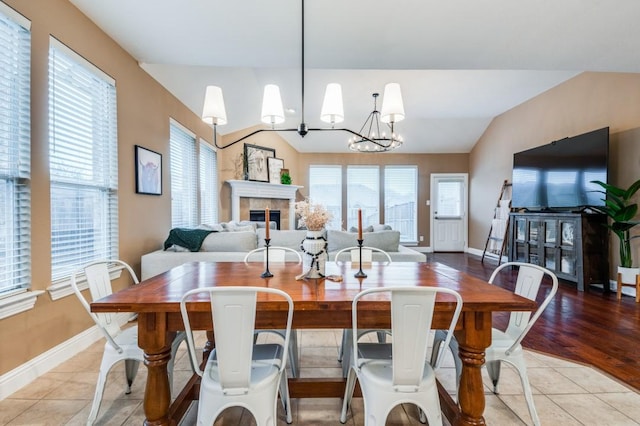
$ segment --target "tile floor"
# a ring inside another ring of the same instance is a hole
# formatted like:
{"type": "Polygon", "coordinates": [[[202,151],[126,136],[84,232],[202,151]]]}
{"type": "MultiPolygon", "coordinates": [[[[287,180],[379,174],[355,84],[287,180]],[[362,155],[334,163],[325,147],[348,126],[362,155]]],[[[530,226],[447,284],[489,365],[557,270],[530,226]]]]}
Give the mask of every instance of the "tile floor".
{"type": "MultiPolygon", "coordinates": [[[[611,378],[589,367],[528,351],[527,358],[530,379],[538,412],[543,425],[640,425],[640,394],[611,378]]],[[[84,425],[89,413],[104,342],[99,342],[0,402],[0,425],[84,425]]],[[[98,418],[98,425],[141,425],[144,418],[142,403],[147,369],[141,366],[131,394],[125,396],[123,366],[118,364],[110,374],[98,418]]],[[[498,426],[532,424],[530,419],[517,374],[510,368],[504,367],[498,395],[492,394],[485,375],[486,406],[485,418],[488,425],[498,426]]],[[[338,376],[342,373],[337,358],[341,332],[337,330],[300,331],[301,375],[308,377],[325,375],[338,376]]],[[[313,425],[339,425],[340,399],[292,399],[294,424],[313,425]]],[[[418,425],[417,410],[409,404],[395,407],[387,420],[387,425],[418,425]]],[[[241,409],[229,409],[217,420],[216,425],[250,425],[255,423],[248,413],[241,409]]],[[[191,374],[185,348],[181,348],[175,365],[174,382],[177,387],[184,383],[191,374]]],[[[438,374],[445,388],[451,390],[454,382],[453,362],[448,358],[438,374]]],[[[362,399],[356,398],[347,425],[360,425],[364,424],[362,399]]],[[[183,420],[182,425],[195,425],[195,402],[183,420]]],[[[282,413],[278,425],[285,425],[282,413]]]]}

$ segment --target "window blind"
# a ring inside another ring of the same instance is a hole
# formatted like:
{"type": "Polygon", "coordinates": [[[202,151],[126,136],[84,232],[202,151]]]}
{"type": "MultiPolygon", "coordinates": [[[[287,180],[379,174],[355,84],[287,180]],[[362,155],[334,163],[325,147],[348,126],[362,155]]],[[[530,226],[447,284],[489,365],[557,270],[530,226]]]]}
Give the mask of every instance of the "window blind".
{"type": "Polygon", "coordinates": [[[218,210],[217,173],[217,155],[215,149],[210,145],[202,141],[200,143],[200,153],[199,157],[200,161],[200,223],[207,224],[213,224],[218,222],[218,210]]]}
{"type": "Polygon", "coordinates": [[[31,280],[30,211],[30,53],[31,38],[29,21],[4,4],[0,2],[0,297],[28,288],[31,280]]]}
{"type": "Polygon", "coordinates": [[[49,161],[51,185],[51,237],[52,277],[54,281],[66,277],[78,267],[93,260],[113,258],[118,257],[118,208],[117,187],[118,183],[117,152],[116,92],[114,81],[88,62],[52,37],[49,52],[49,161]]]}
{"type": "Polygon", "coordinates": [[[385,217],[384,222],[389,225],[395,230],[400,231],[400,242],[406,242],[417,243],[417,184],[418,172],[416,166],[386,166],[384,169],[384,201],[385,217]]]}
{"type": "Polygon", "coordinates": [[[170,124],[170,162],[171,184],[172,216],[172,228],[182,227],[188,228],[197,226],[197,216],[198,212],[197,207],[197,163],[195,145],[195,136],[176,122],[172,120],[170,124]]]}
{"type": "Polygon", "coordinates": [[[347,229],[358,226],[357,219],[358,209],[362,209],[362,215],[363,227],[380,223],[380,211],[379,207],[380,201],[380,189],[379,166],[350,166],[347,167],[347,229]]]}
{"type": "Polygon", "coordinates": [[[311,165],[309,169],[309,198],[314,204],[323,204],[332,215],[332,219],[326,226],[327,229],[333,229],[340,230],[342,222],[342,166],[311,165]]]}

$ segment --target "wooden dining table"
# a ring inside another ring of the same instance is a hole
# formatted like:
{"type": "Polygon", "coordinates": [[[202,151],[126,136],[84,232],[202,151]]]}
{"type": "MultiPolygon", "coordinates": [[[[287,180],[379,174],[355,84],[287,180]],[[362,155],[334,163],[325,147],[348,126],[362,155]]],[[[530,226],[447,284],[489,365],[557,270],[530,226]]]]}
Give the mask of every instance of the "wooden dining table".
{"type": "MultiPolygon", "coordinates": [[[[145,425],[176,425],[194,399],[198,398],[199,376],[194,375],[172,403],[167,371],[172,339],[178,331],[184,330],[180,309],[181,295],[192,289],[213,286],[263,286],[280,289],[288,293],[294,301],[293,329],[313,329],[350,328],[352,300],[357,293],[370,287],[423,286],[445,287],[458,291],[463,299],[463,308],[455,332],[463,365],[457,404],[442,386],[438,385],[443,413],[453,425],[482,425],[485,402],[481,371],[484,361],[484,352],[491,342],[492,313],[499,311],[533,311],[537,303],[462,272],[437,263],[397,262],[389,264],[375,262],[364,266],[365,278],[355,278],[360,266],[349,263],[327,263],[326,274],[343,279],[336,282],[325,278],[297,280],[302,267],[294,263],[272,264],[268,267],[274,277],[262,278],[265,267],[262,262],[194,262],[187,263],[91,303],[92,312],[134,312],[138,314],[138,342],[143,351],[148,372],[144,401],[145,425]]],[[[330,378],[289,378],[291,398],[343,397],[345,381],[342,377],[330,378]]],[[[367,301],[358,317],[359,326],[365,328],[390,328],[390,307],[387,300],[367,301]]],[[[266,297],[258,299],[256,325],[260,328],[281,328],[287,311],[284,302],[274,302],[266,297]]],[[[206,330],[209,338],[205,352],[211,350],[215,340],[209,302],[202,301],[187,304],[193,330],[206,330]]],[[[433,328],[446,328],[455,308],[453,298],[437,298],[433,323],[433,328]]]]}

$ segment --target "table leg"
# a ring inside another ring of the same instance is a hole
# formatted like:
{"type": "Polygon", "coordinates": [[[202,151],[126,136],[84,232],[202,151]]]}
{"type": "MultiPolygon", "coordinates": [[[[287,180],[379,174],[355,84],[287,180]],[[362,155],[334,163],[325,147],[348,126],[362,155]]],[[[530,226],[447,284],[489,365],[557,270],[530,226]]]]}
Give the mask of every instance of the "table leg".
{"type": "Polygon", "coordinates": [[[466,313],[463,318],[464,326],[462,330],[455,331],[455,335],[459,345],[459,353],[462,364],[462,369],[458,393],[458,401],[461,412],[455,423],[457,425],[486,425],[483,415],[485,404],[484,390],[481,373],[481,369],[485,361],[485,350],[491,343],[491,313],[466,313]]]}
{"type": "Polygon", "coordinates": [[[171,336],[176,334],[167,332],[166,317],[160,314],[148,313],[138,315],[138,338],[139,346],[144,350],[144,362],[148,369],[148,373],[143,404],[146,418],[144,424],[150,426],[170,424],[169,413],[169,407],[171,399],[167,365],[171,355],[171,336]]]}

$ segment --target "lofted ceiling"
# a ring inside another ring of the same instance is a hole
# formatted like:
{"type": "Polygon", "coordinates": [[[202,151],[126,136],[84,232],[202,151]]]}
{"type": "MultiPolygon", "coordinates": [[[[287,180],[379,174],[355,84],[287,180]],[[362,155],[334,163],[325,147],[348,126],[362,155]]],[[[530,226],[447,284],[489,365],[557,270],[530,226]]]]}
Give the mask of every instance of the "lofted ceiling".
{"type": "MultiPolygon", "coordinates": [[[[640,72],[640,24],[640,2],[636,0],[523,0],[395,0],[305,0],[304,120],[309,127],[327,127],[319,118],[325,85],[334,81],[342,84],[346,120],[338,126],[358,131],[373,108],[372,92],[382,93],[386,82],[400,82],[407,118],[395,126],[406,142],[396,153],[468,153],[494,117],[585,71],[620,72],[640,72]]],[[[206,85],[220,85],[224,94],[229,124],[217,128],[221,135],[258,125],[264,84],[279,84],[285,109],[292,109],[282,127],[296,128],[301,121],[302,79],[301,0],[134,0],[69,0],[136,59],[140,66],[195,113],[201,115],[206,85]]],[[[296,132],[279,132],[299,152],[348,152],[346,132],[311,132],[302,139],[296,132]]]]}

